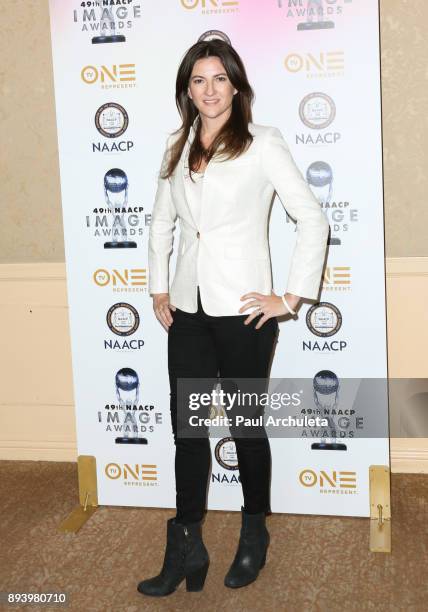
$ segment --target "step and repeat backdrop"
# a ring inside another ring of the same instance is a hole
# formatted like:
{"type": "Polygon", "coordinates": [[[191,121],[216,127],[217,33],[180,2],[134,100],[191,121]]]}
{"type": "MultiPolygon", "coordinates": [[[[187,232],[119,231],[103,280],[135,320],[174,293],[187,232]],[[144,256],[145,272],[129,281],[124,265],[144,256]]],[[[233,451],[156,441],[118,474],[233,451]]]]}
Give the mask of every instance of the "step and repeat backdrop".
{"type": "MultiPolygon", "coordinates": [[[[198,40],[220,37],[231,43],[242,57],[256,95],[253,122],[279,127],[332,228],[319,303],[304,303],[297,318],[282,321],[271,371],[273,388],[280,379],[288,379],[298,393],[301,380],[311,386],[310,402],[297,412],[300,416],[329,415],[331,428],[302,429],[298,436],[272,437],[272,511],[277,512],[369,516],[369,465],[389,465],[387,394],[381,383],[364,395],[362,414],[351,407],[363,380],[385,381],[387,374],[385,304],[381,118],[378,0],[87,0],[50,0],[51,30],[78,445],[78,454],[96,456],[99,504],[162,507],[175,507],[174,448],[169,411],[169,386],[167,370],[167,334],[154,316],[148,285],[147,245],[150,222],[160,164],[167,136],[181,124],[174,101],[176,71],[185,51],[198,40]],[[356,435],[371,414],[383,425],[385,434],[356,435]]],[[[227,436],[211,439],[213,459],[208,505],[209,509],[241,510],[242,496],[234,442],[227,436]]],[[[269,230],[275,293],[284,293],[297,228],[277,197],[273,205],[269,230]]],[[[171,256],[171,279],[177,254],[171,256]]]]}

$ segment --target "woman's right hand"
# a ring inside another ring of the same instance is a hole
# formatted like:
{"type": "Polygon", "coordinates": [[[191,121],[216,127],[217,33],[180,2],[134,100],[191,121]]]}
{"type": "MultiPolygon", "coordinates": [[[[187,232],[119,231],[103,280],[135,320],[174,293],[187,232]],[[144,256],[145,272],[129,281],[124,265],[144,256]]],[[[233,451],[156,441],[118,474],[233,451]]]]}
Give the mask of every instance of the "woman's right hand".
{"type": "Polygon", "coordinates": [[[161,293],[157,294],[153,294],[153,307],[156,317],[162,325],[167,332],[173,321],[173,319],[170,310],[176,311],[176,307],[169,303],[169,293],[161,293]]]}

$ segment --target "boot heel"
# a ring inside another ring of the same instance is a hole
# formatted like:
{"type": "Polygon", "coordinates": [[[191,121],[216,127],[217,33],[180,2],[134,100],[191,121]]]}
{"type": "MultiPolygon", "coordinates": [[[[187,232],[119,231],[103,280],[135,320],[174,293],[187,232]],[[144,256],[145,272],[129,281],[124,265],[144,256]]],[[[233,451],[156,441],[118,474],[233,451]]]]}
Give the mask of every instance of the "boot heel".
{"type": "Polygon", "coordinates": [[[207,573],[208,572],[209,562],[208,562],[199,569],[186,576],[186,590],[192,592],[201,591],[203,588],[207,573]]]}
{"type": "Polygon", "coordinates": [[[266,550],[260,564],[260,569],[264,567],[266,560],[267,548],[266,550]]]}

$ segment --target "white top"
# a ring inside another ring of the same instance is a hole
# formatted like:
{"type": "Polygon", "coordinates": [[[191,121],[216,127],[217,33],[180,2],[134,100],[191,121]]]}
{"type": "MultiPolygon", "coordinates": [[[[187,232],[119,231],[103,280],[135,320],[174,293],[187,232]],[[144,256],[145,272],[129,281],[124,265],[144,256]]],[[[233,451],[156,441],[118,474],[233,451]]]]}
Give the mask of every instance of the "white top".
{"type": "MultiPolygon", "coordinates": [[[[189,204],[194,218],[196,222],[198,229],[199,227],[200,219],[203,182],[204,173],[196,172],[192,172],[192,177],[191,179],[187,171],[184,179],[188,182],[187,183],[190,200],[189,204]]],[[[196,280],[198,281],[198,277],[196,280]]]]}
{"type": "Polygon", "coordinates": [[[204,173],[192,172],[192,178],[186,173],[186,179],[189,193],[191,201],[189,203],[193,216],[197,224],[199,225],[201,205],[201,201],[203,181],[204,173]]]}

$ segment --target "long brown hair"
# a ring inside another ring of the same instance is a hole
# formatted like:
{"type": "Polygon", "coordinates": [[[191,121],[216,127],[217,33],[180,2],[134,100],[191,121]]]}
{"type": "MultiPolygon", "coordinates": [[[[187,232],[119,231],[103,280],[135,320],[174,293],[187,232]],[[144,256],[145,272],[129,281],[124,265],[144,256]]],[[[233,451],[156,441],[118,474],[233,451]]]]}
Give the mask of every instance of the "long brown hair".
{"type": "Polygon", "coordinates": [[[219,57],[233,86],[238,92],[233,97],[231,114],[216,136],[209,149],[204,149],[200,140],[201,122],[199,118],[196,122],[195,135],[189,151],[189,169],[199,166],[203,158],[208,162],[218,151],[222,147],[221,155],[228,159],[236,158],[251,144],[253,137],[248,128],[248,123],[252,121],[252,112],[251,108],[254,97],[254,93],[248,81],[244,65],[240,57],[234,48],[224,40],[218,39],[199,41],[189,48],[182,60],[179,67],[176,80],[176,103],[183,125],[172,134],[182,133],[170,149],[165,171],[161,178],[169,178],[174,171],[180,158],[194,120],[199,113],[194,103],[189,97],[187,92],[191,75],[195,62],[200,59],[215,56],[219,57]]]}

